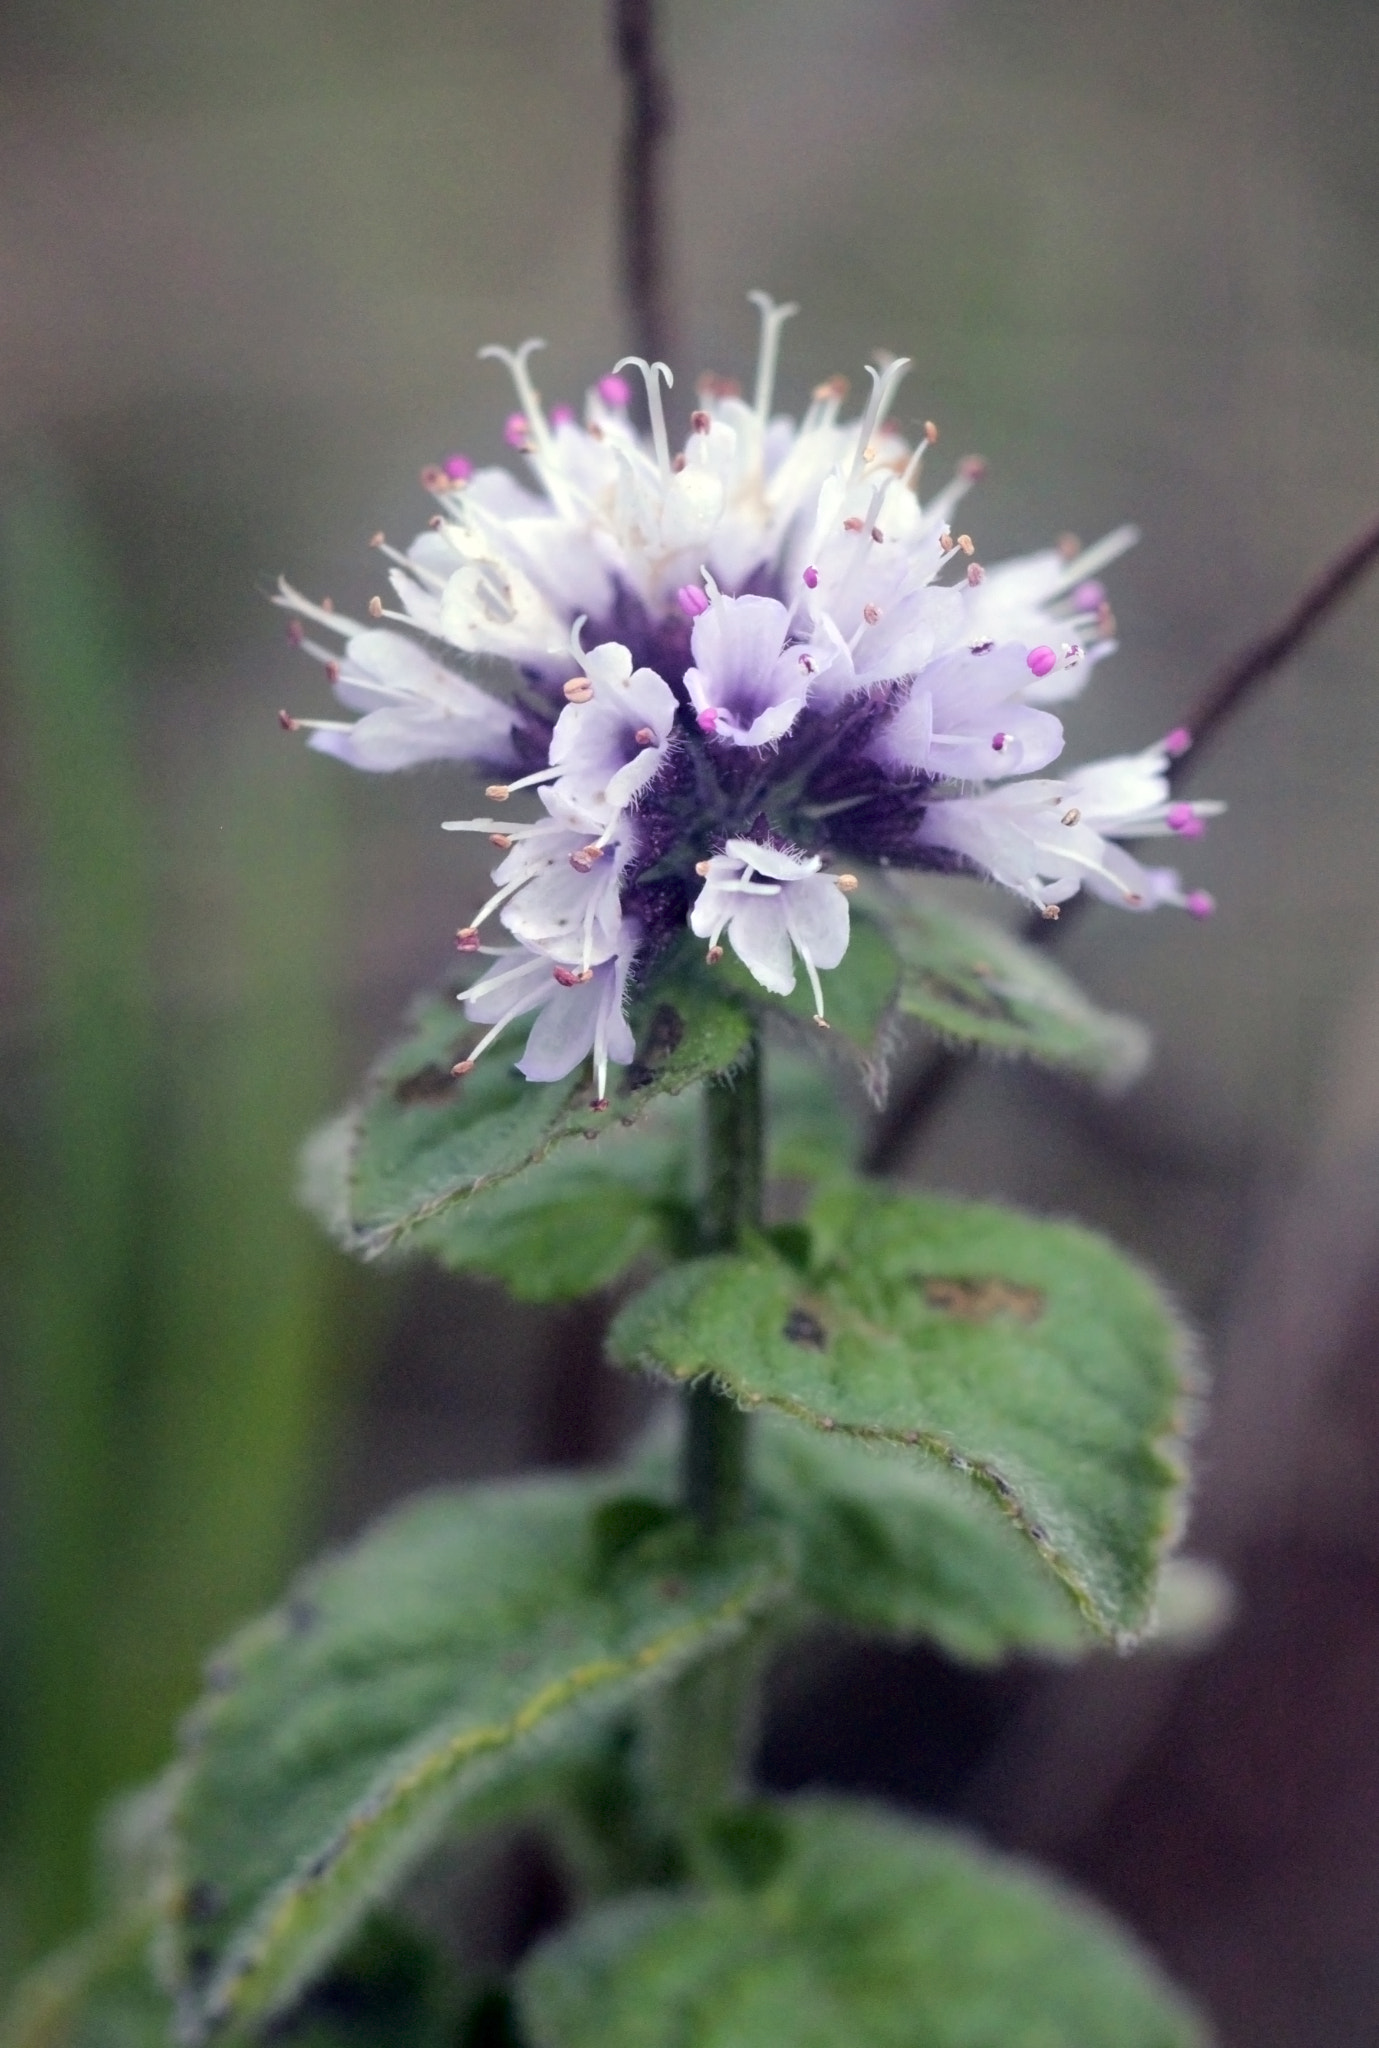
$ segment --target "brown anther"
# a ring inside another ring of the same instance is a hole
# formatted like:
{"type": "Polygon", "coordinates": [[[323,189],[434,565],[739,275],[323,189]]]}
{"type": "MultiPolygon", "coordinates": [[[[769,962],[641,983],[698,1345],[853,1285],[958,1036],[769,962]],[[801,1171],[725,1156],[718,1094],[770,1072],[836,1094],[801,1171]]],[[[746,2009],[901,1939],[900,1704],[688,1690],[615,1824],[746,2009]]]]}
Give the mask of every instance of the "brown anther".
{"type": "Polygon", "coordinates": [[[987,466],[986,459],[976,454],[962,458],[958,466],[958,474],[966,480],[974,482],[985,476],[987,466]]]}
{"type": "Polygon", "coordinates": [[[717,945],[709,946],[706,956],[706,963],[712,966],[718,964],[723,959],[723,948],[717,945]]]}
{"type": "Polygon", "coordinates": [[[1117,624],[1115,616],[1108,604],[1104,604],[1099,607],[1097,619],[1098,629],[1107,636],[1115,634],[1117,624]]]}
{"type": "Polygon", "coordinates": [[[381,529],[372,535],[368,544],[374,548],[382,548],[386,543],[386,535],[381,529]]]}
{"type": "Polygon", "coordinates": [[[834,374],[813,388],[812,398],[819,402],[833,400],[844,401],[850,392],[850,380],[844,375],[834,374]]]}
{"type": "Polygon", "coordinates": [[[1072,827],[1080,821],[1081,813],[1077,807],[1072,807],[1062,815],[1061,822],[1065,827],[1072,827]]]}
{"type": "Polygon", "coordinates": [[[674,457],[671,465],[673,473],[678,474],[684,471],[687,459],[684,452],[679,452],[674,457]]]}
{"type": "Polygon", "coordinates": [[[582,874],[588,874],[596,863],[600,853],[597,848],[586,847],[568,855],[568,863],[575,872],[582,874]]]}
{"type": "Polygon", "coordinates": [[[705,879],[709,874],[711,870],[711,862],[707,859],[696,864],[695,869],[696,874],[705,879]]]}
{"type": "Polygon", "coordinates": [[[605,1111],[611,1106],[608,1097],[601,1097],[594,1100],[590,1106],[592,1111],[597,1112],[605,1111]]]}
{"type": "Polygon", "coordinates": [[[450,1071],[454,1078],[463,1078],[474,1070],[476,1063],[473,1059],[463,1059],[453,1065],[450,1071]]]}
{"type": "Polygon", "coordinates": [[[974,554],[974,544],[970,536],[964,533],[957,537],[956,546],[969,556],[974,554]]]}
{"type": "Polygon", "coordinates": [[[487,800],[494,802],[506,802],[510,796],[510,791],[507,785],[496,783],[487,787],[484,792],[487,800]]]}
{"type": "Polygon", "coordinates": [[[588,678],[582,675],[569,679],[563,686],[563,694],[568,702],[577,704],[589,702],[594,695],[594,686],[588,678]]]}
{"type": "Polygon", "coordinates": [[[1144,899],[1142,895],[1138,893],[1127,893],[1125,900],[1128,906],[1133,908],[1137,908],[1142,906],[1144,899]]]}
{"type": "Polygon", "coordinates": [[[700,434],[708,434],[712,425],[710,413],[701,409],[696,409],[691,416],[691,427],[694,432],[700,434]]]}
{"type": "Polygon", "coordinates": [[[1067,561],[1073,561],[1082,551],[1082,544],[1078,536],[1068,531],[1059,536],[1056,544],[1058,553],[1067,561]]]}
{"type": "Polygon", "coordinates": [[[326,596],[321,599],[321,608],[328,612],[333,612],[335,608],[333,598],[326,596]]]}
{"type": "Polygon", "coordinates": [[[476,952],[479,948],[480,941],[477,927],[467,927],[458,929],[456,936],[456,942],[457,950],[464,952],[476,952]]]}
{"type": "Polygon", "coordinates": [[[562,988],[571,988],[578,984],[579,976],[572,970],[558,965],[553,971],[553,978],[562,988]]]}
{"type": "Polygon", "coordinates": [[[869,443],[862,452],[862,459],[865,464],[870,464],[874,462],[876,458],[876,450],[875,445],[869,443]]]}
{"type": "Polygon", "coordinates": [[[859,516],[852,516],[844,520],[844,530],[851,533],[860,533],[864,527],[864,521],[859,516]]]}
{"type": "Polygon", "coordinates": [[[868,625],[873,626],[878,623],[881,615],[879,608],[873,603],[869,602],[863,606],[863,618],[868,625]]]}
{"type": "Polygon", "coordinates": [[[938,538],[941,551],[945,555],[951,552],[955,545],[951,532],[946,529],[940,533],[938,538]]]}
{"type": "Polygon", "coordinates": [[[436,514],[427,522],[429,530],[436,532],[442,531],[445,525],[445,521],[442,515],[436,514]]]}
{"type": "Polygon", "coordinates": [[[490,845],[501,851],[506,851],[511,849],[515,842],[512,835],[500,832],[496,832],[488,835],[490,845]]]}
{"type": "Polygon", "coordinates": [[[984,579],[986,572],[980,564],[973,562],[967,567],[966,576],[967,583],[974,587],[980,584],[984,579]]]}
{"type": "Polygon", "coordinates": [[[1047,903],[1042,906],[1042,915],[1045,920],[1053,922],[1058,920],[1060,916],[1060,905],[1052,903],[1047,903]]]}
{"type": "Polygon", "coordinates": [[[305,638],[305,628],[301,619],[293,618],[288,623],[286,630],[286,636],[289,643],[294,646],[300,646],[305,638]]]}
{"type": "Polygon", "coordinates": [[[420,478],[423,488],[432,493],[441,493],[450,488],[451,481],[443,469],[435,465],[426,465],[421,469],[420,478]]]}
{"type": "Polygon", "coordinates": [[[885,537],[883,531],[878,527],[874,526],[871,530],[871,538],[873,542],[879,544],[883,542],[885,537]]]}
{"type": "Polygon", "coordinates": [[[282,730],[289,733],[295,733],[301,728],[298,720],[290,715],[285,709],[280,709],[278,716],[279,723],[282,730]]]}
{"type": "Polygon", "coordinates": [[[644,747],[655,744],[657,737],[653,729],[643,725],[635,731],[634,738],[637,744],[644,747]]]}
{"type": "Polygon", "coordinates": [[[601,441],[606,437],[601,425],[596,422],[592,422],[587,425],[586,431],[590,438],[601,441]]]}
{"type": "Polygon", "coordinates": [[[936,424],[931,420],[926,420],[923,424],[923,437],[929,445],[935,444],[939,437],[939,430],[936,424]]]}
{"type": "Polygon", "coordinates": [[[367,608],[370,616],[375,619],[382,618],[384,606],[380,597],[374,596],[370,600],[367,608]]]}
{"type": "Polygon", "coordinates": [[[822,1014],[816,1014],[813,1019],[816,1027],[826,1031],[832,1029],[822,1014]]]}
{"type": "Polygon", "coordinates": [[[851,894],[859,888],[859,882],[857,876],[848,871],[832,878],[841,892],[845,894],[851,894]]]}

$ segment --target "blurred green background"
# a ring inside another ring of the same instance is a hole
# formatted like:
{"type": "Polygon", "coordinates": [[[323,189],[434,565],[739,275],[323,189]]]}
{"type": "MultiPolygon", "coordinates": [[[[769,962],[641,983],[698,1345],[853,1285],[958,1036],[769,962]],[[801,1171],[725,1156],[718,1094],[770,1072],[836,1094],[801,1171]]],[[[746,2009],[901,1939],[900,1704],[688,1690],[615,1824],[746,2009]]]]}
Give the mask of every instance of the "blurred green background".
{"type": "MultiPolygon", "coordinates": [[[[4,919],[0,1977],[83,1916],[91,1813],[110,1789],[157,1767],[208,1644],[273,1593],[293,1561],[410,1484],[606,1450],[628,1421],[587,1327],[440,1277],[358,1274],[321,1245],[292,1202],[295,1152],[444,953],[478,866],[437,831],[457,785],[444,771],[359,779],[281,738],[275,709],[324,710],[318,675],[290,654],[264,596],[279,571],[358,610],[379,583],[368,535],[408,539],[428,514],[416,470],[456,446],[494,458],[508,393],[479,346],[544,333],[543,389],[572,399],[625,348],[611,225],[620,104],[597,0],[221,0],[7,0],[0,12],[0,904],[4,919]]],[[[1366,0],[693,0],[663,6],[677,104],[672,229],[683,391],[697,367],[748,368],[753,284],[804,302],[786,342],[784,399],[883,345],[917,357],[904,400],[992,466],[965,519],[987,557],[1136,518],[1145,542],[1113,575],[1124,649],[1071,720],[1073,755],[1143,745],[1175,722],[1214,663],[1283,608],[1306,575],[1379,509],[1379,167],[1374,146],[1379,14],[1366,0]]],[[[1242,1617],[1221,1650],[1189,1668],[1161,1657],[954,1695],[928,1666],[871,1672],[896,1715],[854,1742],[886,1751],[874,1781],[957,1810],[1065,1864],[1130,1913],[1216,2006],[1228,2041],[1347,2042],[1379,2032],[1379,1401],[1379,1018],[1377,582],[1341,613],[1237,723],[1196,786],[1233,807],[1191,866],[1222,902],[1213,925],[1089,915],[1066,953],[1096,993],[1153,1024],[1156,1067],[1122,1104],[984,1069],[952,1097],[912,1164],[943,1186],[1017,1197],[1102,1224],[1158,1265],[1205,1332],[1223,1390],[1204,1459],[1197,1541],[1236,1573],[1242,1617]],[[907,1683],[924,1680],[974,1737],[916,1749],[907,1683]]]]}

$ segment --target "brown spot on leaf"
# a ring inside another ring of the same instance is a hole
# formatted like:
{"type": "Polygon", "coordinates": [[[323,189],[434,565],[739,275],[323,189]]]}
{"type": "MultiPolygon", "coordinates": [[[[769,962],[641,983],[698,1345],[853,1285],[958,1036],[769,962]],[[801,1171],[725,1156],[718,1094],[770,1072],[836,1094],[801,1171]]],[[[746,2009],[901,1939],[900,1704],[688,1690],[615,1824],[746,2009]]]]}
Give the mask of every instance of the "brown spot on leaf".
{"type": "Polygon", "coordinates": [[[782,1330],[783,1337],[791,1343],[825,1349],[827,1342],[826,1332],[814,1316],[804,1309],[795,1308],[787,1317],[782,1330]]]}
{"type": "Polygon", "coordinates": [[[1019,1285],[997,1277],[979,1279],[933,1278],[923,1282],[924,1297],[930,1306],[963,1321],[985,1323],[1000,1315],[1008,1315],[1024,1323],[1033,1323],[1043,1314],[1045,1302],[1042,1290],[1019,1285]]]}
{"type": "Polygon", "coordinates": [[[394,1100],[402,1107],[443,1101],[453,1094],[457,1085],[449,1070],[435,1063],[430,1063],[416,1072],[401,1079],[393,1087],[394,1100]]]}

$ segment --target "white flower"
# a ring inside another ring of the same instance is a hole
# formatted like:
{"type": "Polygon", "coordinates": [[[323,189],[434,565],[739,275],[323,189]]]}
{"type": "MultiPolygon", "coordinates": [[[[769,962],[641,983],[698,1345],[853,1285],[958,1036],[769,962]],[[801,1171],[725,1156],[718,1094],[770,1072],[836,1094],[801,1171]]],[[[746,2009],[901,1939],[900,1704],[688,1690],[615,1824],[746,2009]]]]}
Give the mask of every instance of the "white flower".
{"type": "Polygon", "coordinates": [[[783,738],[794,724],[807,699],[812,664],[805,650],[785,644],[791,617],[782,603],[760,595],[726,599],[715,591],[708,608],[695,619],[691,642],[694,665],[685,670],[684,682],[700,728],[712,737],[747,747],[765,747],[783,738]]]}
{"type": "Polygon", "coordinates": [[[284,582],[274,601],[346,638],[340,655],[297,632],[296,643],[324,663],[341,703],[364,714],[354,722],[283,718],[290,730],[307,729],[311,746],[367,771],[388,771],[437,760],[480,761],[501,767],[513,759],[512,733],[517,718],[512,709],[437,660],[415,641],[387,629],[369,628],[311,603],[284,582]]]}
{"type": "Polygon", "coordinates": [[[571,803],[560,790],[544,787],[538,791],[549,817],[534,824],[505,826],[493,819],[446,821],[443,830],[482,831],[508,851],[491,876],[496,890],[458,937],[461,951],[478,951],[480,928],[495,911],[506,928],[525,945],[540,948],[549,959],[584,972],[610,957],[618,946],[622,923],[621,884],[623,872],[635,849],[635,829],[625,817],[613,829],[571,803]]]}
{"type": "Polygon", "coordinates": [[[296,630],[359,721],[301,720],[315,747],[367,768],[446,758],[492,765],[491,803],[538,791],[542,817],[455,819],[446,829],[484,832],[502,853],[489,898],[458,934],[462,951],[479,951],[481,926],[498,918],[522,950],[468,998],[485,1020],[490,996],[540,1009],[523,1070],[547,1072],[588,1031],[599,1060],[623,1057],[622,991],[689,923],[717,955],[722,934],[765,989],[788,994],[802,959],[823,1022],[822,972],[838,966],[848,946],[847,876],[827,877],[825,856],[900,867],[970,867],[1012,888],[1050,915],[1081,887],[1132,909],[1173,902],[1203,916],[1211,899],[1184,889],[1175,870],[1145,867],[1116,842],[1159,833],[1194,839],[1220,805],[1173,799],[1168,763],[1188,737],[1053,777],[1064,729],[1049,707],[1075,695],[1116,641],[1100,573],[1136,536],[1123,526],[1085,550],[1074,541],[985,568],[954,514],[984,466],[971,457],[933,494],[920,489],[937,430],[928,422],[912,447],[890,418],[908,359],[873,367],[861,416],[843,420],[844,379],[820,383],[799,425],[772,411],[780,333],[795,309],[753,293],[762,320],[752,393],[708,377],[674,426],[670,369],[628,357],[588,393],[582,414],[545,406],[530,373],[537,342],[483,352],[505,364],[517,393],[505,438],[527,468],[524,480],[455,455],[423,474],[439,515],[404,553],[377,537],[396,602],[372,601],[367,627],[283,588],[279,603],[346,642],[339,657],[296,630]],[[509,701],[500,702],[451,666],[452,652],[509,663],[509,701]],[[644,383],[649,433],[634,426],[630,372],[644,383]]]}
{"type": "Polygon", "coordinates": [[[492,1027],[453,1071],[460,1075],[471,1071],[480,1056],[513,1021],[535,1009],[539,1012],[517,1067],[530,1082],[560,1081],[593,1053],[597,1091],[596,1108],[606,1107],[608,1063],[629,1064],[633,1056],[633,1039],[624,1014],[628,975],[640,938],[634,926],[624,926],[617,952],[580,976],[553,964],[545,951],[525,946],[499,952],[490,972],[460,997],[472,1020],[492,1027]]]}
{"type": "Polygon", "coordinates": [[[1218,802],[1172,803],[1167,778],[1170,753],[1163,743],[1136,756],[1119,757],[1087,765],[1060,780],[1033,780],[1006,784],[970,797],[952,797],[930,804],[920,831],[925,843],[960,854],[1049,913],[1084,885],[1101,898],[1138,910],[1171,902],[1203,917],[1214,907],[1204,891],[1184,892],[1175,870],[1144,867],[1113,840],[1176,832],[1188,837],[1200,836],[1206,818],[1224,809],[1218,802]]]}
{"type": "Polygon", "coordinates": [[[704,884],[689,916],[692,930],[709,941],[709,961],[722,956],[719,942],[725,930],[734,950],[756,979],[773,994],[790,995],[796,983],[792,949],[800,953],[816,1004],[816,1022],[823,1023],[824,1002],[817,970],[836,967],[846,952],[849,936],[848,890],[856,885],[853,877],[821,875],[821,860],[735,837],[727,842],[723,853],[699,864],[704,884]]]}
{"type": "Polygon", "coordinates": [[[565,683],[566,707],[557,718],[550,745],[550,765],[559,771],[559,786],[578,805],[608,818],[632,804],[661,770],[674,729],[677,701],[666,681],[649,667],[634,668],[628,648],[609,641],[583,658],[583,676],[565,683]]]}

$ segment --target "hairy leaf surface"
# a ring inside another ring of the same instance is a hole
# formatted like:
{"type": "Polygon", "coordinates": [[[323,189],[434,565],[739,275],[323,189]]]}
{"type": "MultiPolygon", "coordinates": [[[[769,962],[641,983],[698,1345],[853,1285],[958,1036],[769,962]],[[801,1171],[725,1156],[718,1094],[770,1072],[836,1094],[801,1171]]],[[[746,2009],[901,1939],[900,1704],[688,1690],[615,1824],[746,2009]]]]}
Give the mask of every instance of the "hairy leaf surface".
{"type": "Polygon", "coordinates": [[[463,1080],[450,1071],[478,1036],[450,994],[429,997],[416,1009],[410,1034],[378,1062],[362,1103],[321,1133],[308,1152],[304,1187],[308,1203],[345,1248],[367,1257],[386,1252],[419,1226],[449,1216],[445,1239],[453,1263],[483,1266],[491,1255],[505,1269],[509,1256],[492,1248],[502,1239],[504,1211],[500,1203],[477,1209],[472,1259],[462,1223],[465,1206],[546,1159],[559,1146],[579,1135],[594,1139],[637,1117],[656,1100],[737,1063],[753,1029],[749,1011],[729,992],[670,962],[645,989],[636,1009],[637,1057],[631,1068],[614,1070],[616,1084],[608,1111],[593,1110],[589,1084],[580,1076],[553,1084],[529,1083],[512,1067],[500,1044],[463,1080]]]}
{"type": "Polygon", "coordinates": [[[1177,1525],[1183,1474],[1179,1450],[1188,1393],[1183,1335],[1151,1282],[1104,1241],[1081,1228],[1032,1220],[1007,1210],[935,1198],[890,1196],[857,1183],[831,1187],[814,1206],[806,1268],[773,1255],[770,1248],[689,1262],[663,1276],[623,1310],[610,1335],[610,1354],[621,1363],[688,1381],[710,1374],[745,1405],[769,1407],[816,1427],[907,1449],[918,1459],[937,1459],[998,1500],[1104,1635],[1133,1638],[1150,1620],[1160,1562],[1177,1525]]]}
{"type": "Polygon", "coordinates": [[[782,1806],[782,1854],[774,1872],[756,1890],[705,1895],[643,1894],[609,1906],[543,1944],[523,1967],[520,2002],[534,2048],[904,2048],[1203,2048],[1205,2030],[1144,1954],[1091,1906],[1011,1860],[990,1855],[963,1837],[841,1801],[806,1800],[782,1806]]]}
{"type": "Polygon", "coordinates": [[[1065,1657],[1088,1649],[1091,1638],[1074,1602],[997,1507],[932,1462],[838,1434],[824,1436],[763,1413],[756,1431],[754,1474],[759,1492],[795,1529],[801,1545],[800,1592],[819,1613],[862,1629],[936,1641],[951,1657],[986,1665],[1018,1650],[1065,1657]]]}
{"type": "Polygon", "coordinates": [[[934,893],[898,882],[870,899],[900,959],[897,1010],[945,1040],[1069,1069],[1113,1087],[1127,1085],[1143,1069],[1148,1049],[1147,1035],[1138,1022],[1100,1009],[1044,955],[985,920],[954,911],[937,900],[934,893]]]}
{"type": "Polygon", "coordinates": [[[779,1552],[766,1530],[706,1552],[679,1519],[666,1520],[609,1559],[595,1540],[594,1524],[610,1483],[568,1478],[425,1497],[301,1580],[282,1609],[249,1629],[210,1666],[211,1690],[189,1727],[187,1777],[174,1820],[180,1905],[177,1935],[192,2030],[227,2025],[236,2032],[278,2010],[330,1959],[372,1898],[400,1877],[459,1814],[488,1815],[507,1788],[644,1688],[730,1641],[789,1588],[779,1552]]]}

